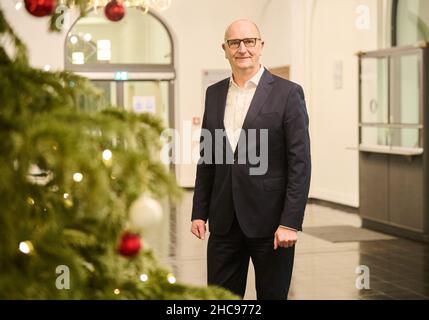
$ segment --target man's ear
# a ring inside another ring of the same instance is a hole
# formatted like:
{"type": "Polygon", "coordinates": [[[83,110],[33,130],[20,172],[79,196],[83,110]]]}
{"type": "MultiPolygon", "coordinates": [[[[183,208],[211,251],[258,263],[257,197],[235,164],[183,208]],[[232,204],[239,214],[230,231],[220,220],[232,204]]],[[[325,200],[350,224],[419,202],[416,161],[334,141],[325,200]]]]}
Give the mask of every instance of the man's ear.
{"type": "Polygon", "coordinates": [[[261,47],[260,56],[262,56],[262,50],[264,47],[264,41],[261,41],[261,47]]]}
{"type": "Polygon", "coordinates": [[[227,58],[226,52],[225,43],[222,43],[222,49],[223,49],[225,54],[225,58],[227,58]]]}

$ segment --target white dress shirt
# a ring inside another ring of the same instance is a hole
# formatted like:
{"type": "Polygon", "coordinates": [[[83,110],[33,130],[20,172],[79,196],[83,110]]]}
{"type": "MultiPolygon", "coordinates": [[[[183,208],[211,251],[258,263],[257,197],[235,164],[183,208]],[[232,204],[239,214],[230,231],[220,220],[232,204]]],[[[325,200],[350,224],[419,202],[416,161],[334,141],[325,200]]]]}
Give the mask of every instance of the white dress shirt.
{"type": "Polygon", "coordinates": [[[226,101],[224,124],[229,142],[233,151],[236,149],[241,130],[252,100],[261,77],[264,71],[264,68],[261,64],[259,71],[249,80],[245,83],[243,88],[240,88],[236,83],[231,74],[229,88],[226,101]]]}

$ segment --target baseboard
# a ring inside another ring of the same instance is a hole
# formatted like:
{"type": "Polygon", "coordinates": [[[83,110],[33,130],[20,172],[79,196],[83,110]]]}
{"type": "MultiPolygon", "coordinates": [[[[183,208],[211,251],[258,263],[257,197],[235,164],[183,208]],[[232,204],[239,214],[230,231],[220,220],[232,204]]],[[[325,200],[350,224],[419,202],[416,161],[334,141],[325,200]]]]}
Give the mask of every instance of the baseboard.
{"type": "Polygon", "coordinates": [[[313,198],[309,198],[308,203],[309,204],[314,204],[330,208],[348,213],[357,214],[359,214],[359,209],[355,207],[350,206],[338,203],[320,199],[313,198]]]}
{"type": "Polygon", "coordinates": [[[324,200],[328,202],[340,204],[351,207],[358,208],[359,206],[359,194],[353,195],[355,194],[344,193],[328,190],[313,188],[312,187],[309,198],[324,200]]]}

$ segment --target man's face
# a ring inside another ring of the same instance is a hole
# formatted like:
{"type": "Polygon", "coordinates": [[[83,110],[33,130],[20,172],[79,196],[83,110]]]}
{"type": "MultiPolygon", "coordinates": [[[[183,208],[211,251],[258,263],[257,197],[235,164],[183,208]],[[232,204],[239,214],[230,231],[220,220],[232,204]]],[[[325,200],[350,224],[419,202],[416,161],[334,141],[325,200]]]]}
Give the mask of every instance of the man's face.
{"type": "MultiPolygon", "coordinates": [[[[228,59],[232,69],[235,70],[258,69],[260,64],[259,62],[264,44],[264,42],[260,40],[256,40],[255,46],[253,48],[251,42],[247,40],[247,48],[243,41],[240,42],[238,48],[229,48],[227,40],[222,45],[226,58],[228,59]]],[[[254,24],[247,21],[238,21],[231,25],[226,34],[226,40],[258,39],[260,38],[260,34],[254,24]]]]}

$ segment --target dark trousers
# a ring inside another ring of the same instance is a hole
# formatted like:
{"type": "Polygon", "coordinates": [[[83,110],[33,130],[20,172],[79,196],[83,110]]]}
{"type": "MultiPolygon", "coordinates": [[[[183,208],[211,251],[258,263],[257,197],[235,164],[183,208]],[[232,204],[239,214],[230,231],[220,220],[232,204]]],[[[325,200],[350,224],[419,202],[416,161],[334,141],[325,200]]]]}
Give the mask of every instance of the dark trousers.
{"type": "Polygon", "coordinates": [[[251,257],[255,269],[256,291],[258,300],[280,300],[287,299],[292,273],[294,258],[294,251],[295,247],[274,249],[274,236],[266,238],[248,238],[243,234],[236,217],[229,231],[226,235],[218,235],[210,234],[208,242],[207,257],[208,284],[221,286],[242,297],[245,293],[249,261],[251,257]]]}

